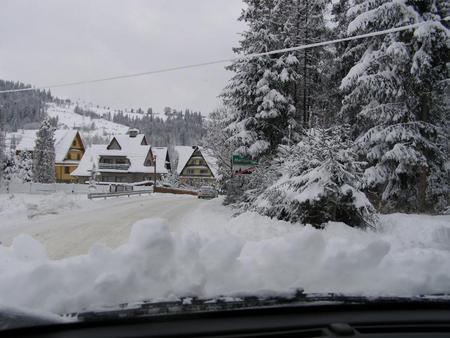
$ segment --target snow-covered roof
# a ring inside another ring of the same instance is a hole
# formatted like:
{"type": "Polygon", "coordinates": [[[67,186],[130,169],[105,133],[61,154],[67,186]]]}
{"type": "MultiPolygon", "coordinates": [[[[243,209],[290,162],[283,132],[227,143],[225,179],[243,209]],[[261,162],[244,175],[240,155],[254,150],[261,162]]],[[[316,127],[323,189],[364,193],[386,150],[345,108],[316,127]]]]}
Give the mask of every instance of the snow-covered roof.
{"type": "Polygon", "coordinates": [[[177,154],[178,158],[177,171],[177,173],[179,176],[195,150],[195,147],[189,146],[175,146],[175,150],[177,154]]]}
{"type": "Polygon", "coordinates": [[[107,145],[91,145],[86,148],[84,154],[79,163],[77,168],[70,174],[73,176],[90,176],[94,162],[98,169],[98,158],[100,153],[104,152],[107,145]]]}
{"type": "Polygon", "coordinates": [[[89,176],[94,162],[96,164],[97,170],[102,171],[114,172],[116,171],[134,173],[149,173],[153,172],[153,166],[145,166],[145,161],[148,155],[151,150],[151,146],[143,144],[144,134],[140,134],[135,137],[131,137],[128,135],[118,135],[114,137],[108,145],[93,145],[87,149],[77,169],[71,174],[75,176],[89,176]],[[126,170],[117,170],[113,169],[103,170],[98,170],[98,162],[101,156],[109,156],[126,157],[130,162],[130,167],[126,170]],[[108,146],[113,145],[114,139],[119,145],[121,149],[108,149],[108,146]]]}
{"type": "Polygon", "coordinates": [[[218,165],[217,160],[214,156],[210,150],[204,147],[199,147],[200,151],[202,154],[211,171],[215,178],[218,178],[219,174],[218,173],[218,165]]]}
{"type": "Polygon", "coordinates": [[[195,150],[198,148],[215,178],[218,178],[218,170],[217,161],[210,151],[204,147],[182,146],[176,146],[175,149],[178,155],[177,172],[179,176],[191,157],[195,150]]]}
{"type": "MultiPolygon", "coordinates": [[[[55,162],[63,162],[70,148],[70,147],[78,132],[77,130],[69,129],[59,129],[54,131],[55,162]]],[[[16,135],[16,137],[21,137],[20,141],[17,145],[16,150],[21,151],[33,151],[36,143],[37,135],[38,130],[20,130],[16,135]]]]}
{"type": "Polygon", "coordinates": [[[161,174],[165,174],[169,172],[166,168],[166,160],[168,149],[167,147],[152,147],[152,154],[157,157],[156,158],[156,172],[161,174]]]}
{"type": "Polygon", "coordinates": [[[72,143],[76,136],[78,132],[77,130],[72,130],[68,129],[70,130],[56,130],[55,133],[55,162],[62,162],[66,156],[70,148],[72,143]]]}

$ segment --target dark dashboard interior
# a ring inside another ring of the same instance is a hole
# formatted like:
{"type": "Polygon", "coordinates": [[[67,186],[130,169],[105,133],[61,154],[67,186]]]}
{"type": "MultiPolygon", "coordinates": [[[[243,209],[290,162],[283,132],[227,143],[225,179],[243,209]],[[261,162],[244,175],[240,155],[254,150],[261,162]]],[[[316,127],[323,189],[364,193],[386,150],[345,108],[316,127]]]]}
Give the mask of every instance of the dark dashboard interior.
{"type": "Polygon", "coordinates": [[[119,316],[99,318],[81,317],[79,322],[7,330],[0,333],[0,337],[40,337],[69,338],[90,337],[94,338],[107,337],[135,338],[142,337],[253,337],[395,337],[450,337],[450,302],[392,302],[357,304],[329,304],[325,303],[306,306],[291,305],[221,311],[161,315],[121,319],[119,316]]]}

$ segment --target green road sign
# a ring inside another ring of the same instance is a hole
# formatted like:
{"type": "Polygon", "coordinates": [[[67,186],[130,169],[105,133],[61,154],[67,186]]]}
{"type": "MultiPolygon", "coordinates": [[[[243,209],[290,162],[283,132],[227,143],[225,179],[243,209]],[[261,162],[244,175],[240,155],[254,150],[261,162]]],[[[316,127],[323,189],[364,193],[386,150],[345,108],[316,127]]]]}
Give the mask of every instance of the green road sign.
{"type": "Polygon", "coordinates": [[[232,163],[235,165],[253,166],[255,166],[259,163],[256,161],[242,158],[240,155],[232,155],[232,163]]]}

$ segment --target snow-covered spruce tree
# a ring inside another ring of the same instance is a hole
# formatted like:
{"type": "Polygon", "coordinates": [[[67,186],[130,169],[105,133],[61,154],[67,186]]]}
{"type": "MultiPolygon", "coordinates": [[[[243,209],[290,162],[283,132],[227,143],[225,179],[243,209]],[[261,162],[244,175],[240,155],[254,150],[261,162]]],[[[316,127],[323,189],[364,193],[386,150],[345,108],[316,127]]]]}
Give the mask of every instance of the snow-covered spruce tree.
{"type": "MultiPolygon", "coordinates": [[[[286,91],[292,99],[295,110],[295,118],[297,125],[307,128],[321,124],[328,120],[330,113],[335,113],[336,109],[334,105],[330,91],[336,91],[337,87],[331,80],[329,76],[331,72],[329,68],[333,56],[332,49],[325,47],[315,47],[317,48],[299,50],[292,53],[279,55],[280,60],[284,60],[282,73],[289,74],[292,80],[287,83],[288,87],[286,91]],[[290,59],[296,62],[286,62],[290,59]]],[[[330,33],[325,24],[324,15],[328,1],[322,0],[277,0],[274,11],[277,15],[278,20],[283,23],[281,32],[278,34],[285,48],[314,43],[326,40],[330,33]]]]}
{"type": "Polygon", "coordinates": [[[30,153],[25,151],[26,152],[20,152],[18,156],[17,154],[16,161],[16,176],[19,181],[24,183],[27,182],[32,182],[33,180],[33,161],[30,155],[30,153]]]}
{"type": "Polygon", "coordinates": [[[45,118],[42,122],[37,134],[36,145],[35,143],[33,162],[33,178],[35,182],[44,183],[55,183],[55,158],[54,135],[54,128],[48,118],[45,118]]]}
{"type": "Polygon", "coordinates": [[[448,203],[448,175],[445,170],[446,157],[444,140],[448,140],[448,132],[444,131],[448,112],[448,98],[444,99],[449,77],[448,66],[450,52],[448,47],[449,31],[440,21],[445,15],[445,1],[403,1],[383,0],[379,1],[361,0],[346,13],[354,18],[348,25],[347,34],[353,35],[391,28],[417,22],[427,22],[421,26],[410,31],[405,31],[371,38],[364,53],[342,81],[341,88],[345,94],[341,111],[342,116],[353,125],[353,130],[360,153],[368,160],[369,166],[365,173],[365,185],[378,196],[377,206],[384,212],[397,211],[411,212],[418,211],[437,211],[448,203]]]}
{"type": "Polygon", "coordinates": [[[374,208],[360,189],[362,172],[364,163],[358,162],[357,155],[352,150],[352,143],[348,126],[339,126],[327,129],[310,129],[301,142],[291,147],[281,146],[279,156],[284,159],[281,169],[282,176],[272,185],[265,190],[251,205],[251,209],[268,216],[292,222],[298,222],[312,225],[319,228],[323,227],[326,222],[333,221],[343,222],[350,226],[363,228],[374,225],[374,208]]]}
{"type": "Polygon", "coordinates": [[[6,181],[11,181],[15,180],[17,172],[17,166],[15,153],[13,151],[9,151],[6,155],[4,159],[2,168],[3,174],[3,180],[6,181]]]}
{"type": "Polygon", "coordinates": [[[233,152],[235,148],[229,141],[230,137],[231,137],[230,132],[227,128],[229,121],[229,115],[228,110],[231,108],[220,107],[222,108],[217,109],[210,114],[206,124],[206,129],[207,131],[205,136],[201,141],[201,145],[209,150],[217,160],[218,172],[220,179],[220,184],[223,189],[225,184],[232,176],[231,160],[233,152]]]}
{"type": "Polygon", "coordinates": [[[283,157],[275,156],[272,158],[265,157],[260,160],[256,169],[251,175],[235,175],[232,179],[227,182],[227,196],[225,200],[225,204],[231,204],[236,209],[238,213],[247,211],[253,204],[258,197],[271,185],[278,179],[281,167],[283,162],[283,157]]]}
{"type": "MultiPolygon", "coordinates": [[[[336,81],[330,81],[332,52],[324,47],[289,53],[284,53],[252,59],[241,59],[228,68],[237,73],[223,94],[225,103],[232,108],[227,129],[232,135],[227,139],[237,152],[258,159],[260,163],[255,174],[248,177],[235,176],[227,185],[230,196],[225,201],[237,203],[242,210],[247,206],[278,177],[277,172],[268,169],[278,164],[279,157],[274,158],[279,145],[297,141],[303,128],[308,128],[313,125],[331,124],[336,109],[337,95],[330,99],[330,92],[337,92],[336,81]]],[[[328,33],[324,23],[325,0],[292,1],[276,0],[266,1],[246,1],[250,5],[240,18],[248,23],[249,29],[243,35],[241,46],[234,51],[243,54],[250,54],[311,43],[325,40],[328,33]]]]}
{"type": "MultiPolygon", "coordinates": [[[[371,41],[370,39],[360,39],[360,40],[341,42],[332,46],[335,48],[334,58],[332,62],[333,66],[330,73],[332,78],[337,86],[337,91],[332,93],[336,95],[337,105],[334,101],[336,107],[335,118],[341,122],[342,115],[338,113],[341,110],[343,98],[345,93],[338,88],[343,78],[347,75],[350,70],[360,59],[368,47],[371,41]]],[[[363,0],[337,0],[333,2],[331,11],[332,17],[332,39],[338,39],[348,37],[347,29],[350,22],[353,21],[356,15],[353,10],[353,8],[357,8],[363,0]]],[[[345,121],[351,124],[355,123],[355,116],[345,115],[345,121]]]]}
{"type": "MultiPolygon", "coordinates": [[[[237,151],[242,154],[255,157],[274,152],[283,139],[287,134],[287,128],[290,123],[294,123],[293,118],[295,110],[292,99],[286,91],[296,79],[290,70],[298,61],[293,55],[271,55],[252,58],[242,58],[232,64],[228,69],[236,73],[224,91],[223,96],[225,102],[230,108],[230,123],[228,129],[231,134],[230,143],[239,145],[237,151]]],[[[243,33],[239,47],[233,50],[239,55],[265,52],[284,47],[283,35],[279,34],[283,32],[284,20],[276,13],[276,0],[243,0],[247,3],[247,7],[242,13],[240,20],[246,22],[249,29],[243,33]]]]}

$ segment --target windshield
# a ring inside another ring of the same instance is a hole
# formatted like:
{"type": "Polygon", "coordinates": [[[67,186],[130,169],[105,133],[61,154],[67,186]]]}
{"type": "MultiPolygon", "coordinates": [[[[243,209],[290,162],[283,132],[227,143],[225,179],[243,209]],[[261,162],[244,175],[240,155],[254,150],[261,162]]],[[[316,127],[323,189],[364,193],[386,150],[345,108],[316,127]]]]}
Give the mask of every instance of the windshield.
{"type": "Polygon", "coordinates": [[[445,1],[299,0],[91,1],[5,0],[0,15],[0,305],[51,316],[119,308],[120,304],[226,297],[280,295],[337,294],[362,297],[411,297],[444,295],[450,293],[449,122],[449,33],[448,6],[445,1]]]}

